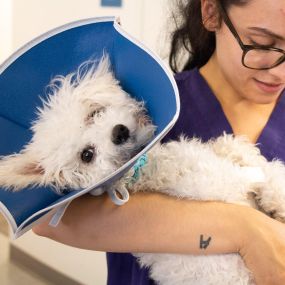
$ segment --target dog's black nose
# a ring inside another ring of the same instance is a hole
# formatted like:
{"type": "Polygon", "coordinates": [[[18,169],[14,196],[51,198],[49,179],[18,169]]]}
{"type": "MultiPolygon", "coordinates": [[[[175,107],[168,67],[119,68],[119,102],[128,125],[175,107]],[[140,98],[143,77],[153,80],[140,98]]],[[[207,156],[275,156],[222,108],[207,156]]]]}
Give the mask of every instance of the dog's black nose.
{"type": "Polygon", "coordinates": [[[129,130],[126,126],[119,124],[114,127],[112,131],[112,142],[117,145],[119,145],[127,141],[130,136],[130,134],[129,130]]]}

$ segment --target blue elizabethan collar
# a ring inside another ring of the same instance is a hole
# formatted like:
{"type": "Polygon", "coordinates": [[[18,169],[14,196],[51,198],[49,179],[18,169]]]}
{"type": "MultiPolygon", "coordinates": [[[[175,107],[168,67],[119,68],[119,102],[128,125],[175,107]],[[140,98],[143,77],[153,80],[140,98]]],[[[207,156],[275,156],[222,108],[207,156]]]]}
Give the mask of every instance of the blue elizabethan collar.
{"type": "Polygon", "coordinates": [[[15,218],[15,224],[23,227],[41,214],[93,190],[101,188],[118,180],[133,166],[140,156],[146,152],[165,136],[177,120],[180,109],[180,104],[177,85],[172,74],[159,57],[123,30],[114,17],[103,17],[87,19],[67,24],[50,31],[36,38],[17,51],[0,66],[0,131],[1,135],[0,144],[0,156],[8,155],[20,151],[30,141],[32,134],[30,128],[32,123],[36,118],[36,108],[42,105],[41,98],[45,99],[45,88],[56,75],[66,75],[76,70],[84,61],[100,59],[104,53],[109,55],[114,75],[119,81],[124,90],[137,100],[144,101],[147,110],[156,128],[155,136],[140,152],[121,167],[91,187],[59,196],[51,188],[45,187],[28,188],[12,194],[0,188],[0,202],[6,207],[8,212],[15,218]]]}

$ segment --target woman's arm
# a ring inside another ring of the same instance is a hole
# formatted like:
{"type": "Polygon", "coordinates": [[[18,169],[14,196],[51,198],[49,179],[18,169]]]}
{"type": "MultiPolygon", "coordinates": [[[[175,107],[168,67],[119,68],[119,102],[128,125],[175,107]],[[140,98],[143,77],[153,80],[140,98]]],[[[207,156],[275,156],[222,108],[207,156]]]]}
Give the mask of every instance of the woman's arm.
{"type": "Polygon", "coordinates": [[[45,236],[65,244],[81,248],[102,251],[125,252],[157,252],[180,253],[205,254],[238,252],[240,243],[244,237],[240,229],[244,227],[247,213],[249,208],[235,205],[216,202],[203,202],[184,200],[178,200],[165,195],[137,193],[131,196],[130,201],[123,206],[115,206],[107,195],[97,197],[86,195],[73,201],[67,210],[60,224],[55,228],[48,226],[48,220],[33,229],[36,234],[45,236]]]}
{"type": "Polygon", "coordinates": [[[285,225],[272,219],[260,212],[248,207],[218,202],[179,200],[159,194],[138,193],[131,196],[130,201],[123,206],[115,206],[106,195],[95,197],[86,195],[73,201],[67,210],[60,224],[55,228],[48,226],[49,219],[32,229],[36,234],[47,237],[62,243],[76,247],[100,251],[123,252],[151,252],[195,254],[213,254],[240,253],[248,268],[254,273],[256,285],[285,285],[285,225]]]}

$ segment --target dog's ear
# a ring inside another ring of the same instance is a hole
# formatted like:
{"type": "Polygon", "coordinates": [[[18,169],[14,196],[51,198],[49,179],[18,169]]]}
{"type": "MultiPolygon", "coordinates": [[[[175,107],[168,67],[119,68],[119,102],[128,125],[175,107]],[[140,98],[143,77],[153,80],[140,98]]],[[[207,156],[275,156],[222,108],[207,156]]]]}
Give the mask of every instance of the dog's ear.
{"type": "Polygon", "coordinates": [[[14,154],[9,156],[5,156],[0,158],[0,188],[3,188],[15,191],[17,191],[32,185],[33,186],[37,185],[42,184],[44,171],[42,167],[34,160],[28,152],[22,152],[24,153],[14,154]]]}

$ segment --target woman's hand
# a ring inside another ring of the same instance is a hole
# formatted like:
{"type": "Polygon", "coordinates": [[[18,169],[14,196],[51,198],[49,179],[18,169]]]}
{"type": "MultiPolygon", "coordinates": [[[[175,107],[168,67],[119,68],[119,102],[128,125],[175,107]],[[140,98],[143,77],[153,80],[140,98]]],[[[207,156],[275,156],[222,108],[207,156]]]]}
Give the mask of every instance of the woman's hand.
{"type": "Polygon", "coordinates": [[[240,243],[240,248],[239,252],[243,259],[247,267],[251,270],[254,275],[256,284],[259,285],[285,285],[285,225],[277,221],[270,218],[261,212],[251,211],[248,218],[251,222],[245,223],[244,239],[240,243]]]}

